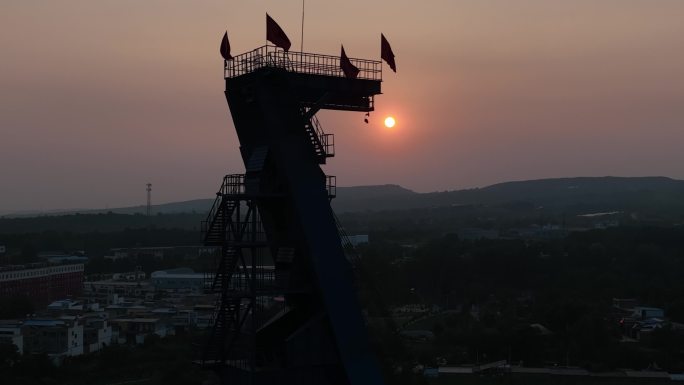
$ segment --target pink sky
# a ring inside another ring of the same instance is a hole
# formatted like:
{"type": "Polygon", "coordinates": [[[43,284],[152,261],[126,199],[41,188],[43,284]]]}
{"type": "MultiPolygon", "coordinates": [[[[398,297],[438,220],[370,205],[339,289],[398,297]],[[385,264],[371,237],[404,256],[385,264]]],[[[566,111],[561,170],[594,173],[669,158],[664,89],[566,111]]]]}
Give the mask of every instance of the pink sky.
{"type": "MultiPolygon", "coordinates": [[[[397,56],[398,75],[385,68],[383,91],[369,125],[364,125],[362,113],[321,112],[320,118],[326,131],[336,133],[336,154],[325,171],[338,176],[339,186],[396,183],[420,192],[482,186],[503,181],[551,177],[610,175],[630,176],[661,175],[684,179],[684,3],[680,0],[479,0],[385,1],[351,0],[340,2],[308,0],[306,14],[304,50],[336,55],[342,42],[349,56],[378,59],[380,31],[388,37],[397,56]],[[388,114],[397,117],[397,126],[390,132],[380,124],[388,114]]],[[[155,203],[211,197],[223,174],[243,171],[234,130],[223,94],[222,62],[217,50],[224,30],[228,28],[234,55],[265,43],[264,13],[268,11],[290,36],[295,50],[299,48],[301,0],[198,1],[176,0],[3,0],[0,28],[0,211],[24,209],[98,208],[145,204],[145,183],[152,182],[155,203]]]]}

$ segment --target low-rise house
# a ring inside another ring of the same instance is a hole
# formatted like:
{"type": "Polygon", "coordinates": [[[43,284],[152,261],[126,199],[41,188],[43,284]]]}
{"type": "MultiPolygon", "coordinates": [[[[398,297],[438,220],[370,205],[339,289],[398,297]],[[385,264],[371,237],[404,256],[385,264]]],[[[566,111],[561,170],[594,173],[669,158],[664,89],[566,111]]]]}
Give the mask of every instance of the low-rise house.
{"type": "Polygon", "coordinates": [[[140,270],[136,270],[136,271],[120,273],[114,273],[112,276],[112,280],[117,281],[123,281],[134,282],[143,281],[146,279],[146,275],[144,271],[140,270]]]}
{"type": "Polygon", "coordinates": [[[208,328],[213,325],[215,307],[214,305],[204,304],[198,304],[193,307],[193,310],[196,314],[195,327],[199,329],[204,329],[208,328]]]}
{"type": "Polygon", "coordinates": [[[154,334],[160,337],[164,337],[172,333],[172,329],[170,330],[168,323],[158,318],[117,318],[111,320],[114,334],[118,340],[119,343],[132,343],[139,344],[144,343],[146,337],[154,334]]]}
{"type": "Polygon", "coordinates": [[[24,348],[23,337],[21,331],[22,322],[17,320],[2,320],[0,323],[0,343],[7,343],[15,345],[19,354],[23,354],[24,348]]]}
{"type": "Polygon", "coordinates": [[[55,314],[58,316],[64,314],[72,314],[83,313],[84,307],[82,303],[78,301],[67,299],[59,300],[50,303],[47,307],[47,309],[50,313],[55,314]]]}
{"type": "Polygon", "coordinates": [[[357,246],[361,244],[365,244],[369,243],[369,236],[366,234],[360,234],[358,235],[349,235],[347,238],[352,245],[356,247],[357,246]]]}
{"type": "Polygon", "coordinates": [[[190,329],[196,327],[198,316],[196,312],[192,310],[179,310],[176,314],[172,316],[172,323],[174,328],[177,333],[189,330],[190,329]]]}
{"type": "Polygon", "coordinates": [[[654,318],[664,319],[665,315],[664,310],[660,308],[636,306],[634,307],[633,316],[635,319],[641,320],[645,320],[649,319],[654,318]]]}
{"type": "Polygon", "coordinates": [[[636,307],[638,307],[638,300],[635,298],[612,298],[613,308],[631,312],[633,312],[636,307]]]}
{"type": "MultiPolygon", "coordinates": [[[[106,298],[110,298],[111,295],[116,294],[120,297],[133,298],[145,298],[149,293],[150,297],[154,291],[154,287],[147,281],[120,281],[112,279],[96,281],[86,281],[83,285],[85,297],[95,300],[106,298]]],[[[113,298],[112,301],[101,301],[104,303],[115,302],[113,298]]]]}
{"type": "Polygon", "coordinates": [[[155,247],[144,247],[122,248],[116,248],[110,249],[108,255],[115,259],[130,258],[151,257],[157,259],[163,259],[167,257],[178,257],[180,256],[189,259],[194,259],[211,251],[216,248],[208,248],[204,246],[159,246],[155,247]]]}
{"type": "Polygon", "coordinates": [[[36,318],[28,319],[22,324],[21,331],[24,341],[24,353],[36,353],[47,354],[52,357],[73,356],[83,355],[84,351],[83,343],[84,331],[83,325],[78,317],[63,317],[56,319],[40,319],[36,318]]]}
{"type": "Polygon", "coordinates": [[[616,301],[614,298],[614,309],[621,311],[623,315],[618,321],[624,335],[630,339],[635,339],[644,342],[651,338],[653,332],[671,324],[666,318],[664,310],[661,308],[638,306],[634,306],[634,302],[629,301],[625,304],[621,302],[626,300],[619,300],[619,306],[615,305],[616,301]],[[631,312],[627,311],[629,307],[632,307],[631,312]]]}
{"type": "Polygon", "coordinates": [[[195,273],[194,270],[187,268],[178,268],[174,269],[156,271],[151,274],[151,282],[157,290],[189,290],[195,292],[203,292],[207,280],[204,273],[195,273]]]}
{"type": "Polygon", "coordinates": [[[111,345],[113,341],[113,333],[112,328],[108,321],[107,313],[102,312],[89,314],[84,316],[84,347],[85,353],[92,353],[100,350],[107,346],[111,345]]]}

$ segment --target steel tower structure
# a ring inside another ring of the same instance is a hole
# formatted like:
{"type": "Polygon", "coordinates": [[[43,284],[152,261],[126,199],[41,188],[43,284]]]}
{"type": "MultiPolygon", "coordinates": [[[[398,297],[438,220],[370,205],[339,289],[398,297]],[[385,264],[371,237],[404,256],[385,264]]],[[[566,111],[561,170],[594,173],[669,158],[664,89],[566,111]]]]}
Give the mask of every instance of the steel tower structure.
{"type": "Polygon", "coordinates": [[[369,112],[373,110],[374,96],[381,92],[382,70],[381,61],[350,59],[360,71],[356,79],[346,78],[340,69],[340,57],[299,52],[290,52],[268,45],[232,58],[225,69],[225,93],[239,141],[246,173],[225,176],[213,206],[202,228],[205,245],[220,246],[221,252],[207,288],[218,297],[211,334],[203,352],[202,365],[215,369],[227,384],[383,384],[380,370],[370,349],[363,318],[353,284],[352,266],[345,256],[335,216],[329,202],[335,195],[335,177],[325,175],[319,166],[335,154],[333,135],[324,133],[315,113],[322,109],[369,112]]]}

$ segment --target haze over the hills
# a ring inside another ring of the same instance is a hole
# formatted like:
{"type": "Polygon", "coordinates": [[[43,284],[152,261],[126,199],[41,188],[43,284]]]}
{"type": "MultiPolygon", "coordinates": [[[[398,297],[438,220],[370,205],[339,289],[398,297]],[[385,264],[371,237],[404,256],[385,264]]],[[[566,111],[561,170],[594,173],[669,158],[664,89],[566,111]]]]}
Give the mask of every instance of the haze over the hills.
{"type": "MultiPolygon", "coordinates": [[[[397,185],[337,187],[337,197],[333,201],[333,207],[337,213],[364,211],[396,210],[461,205],[527,204],[525,205],[588,211],[597,210],[618,210],[633,207],[657,207],[679,209],[684,207],[684,181],[663,177],[578,177],[506,182],[480,188],[440,192],[418,193],[397,185]]],[[[196,199],[187,201],[166,203],[152,206],[153,213],[173,214],[182,213],[195,213],[199,214],[207,212],[213,203],[213,199],[196,199]]],[[[128,207],[105,209],[61,210],[45,212],[26,212],[4,213],[5,216],[62,215],[73,213],[93,214],[110,212],[120,214],[143,214],[146,209],[145,205],[128,207]]]]}

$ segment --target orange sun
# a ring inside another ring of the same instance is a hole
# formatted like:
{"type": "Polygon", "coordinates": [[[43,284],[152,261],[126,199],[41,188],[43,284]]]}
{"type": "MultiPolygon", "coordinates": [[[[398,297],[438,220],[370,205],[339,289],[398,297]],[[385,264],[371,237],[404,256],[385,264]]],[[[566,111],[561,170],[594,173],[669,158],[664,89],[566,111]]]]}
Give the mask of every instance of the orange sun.
{"type": "Polygon", "coordinates": [[[390,116],[384,120],[385,127],[389,128],[393,128],[395,126],[396,122],[394,118],[390,116]]]}

